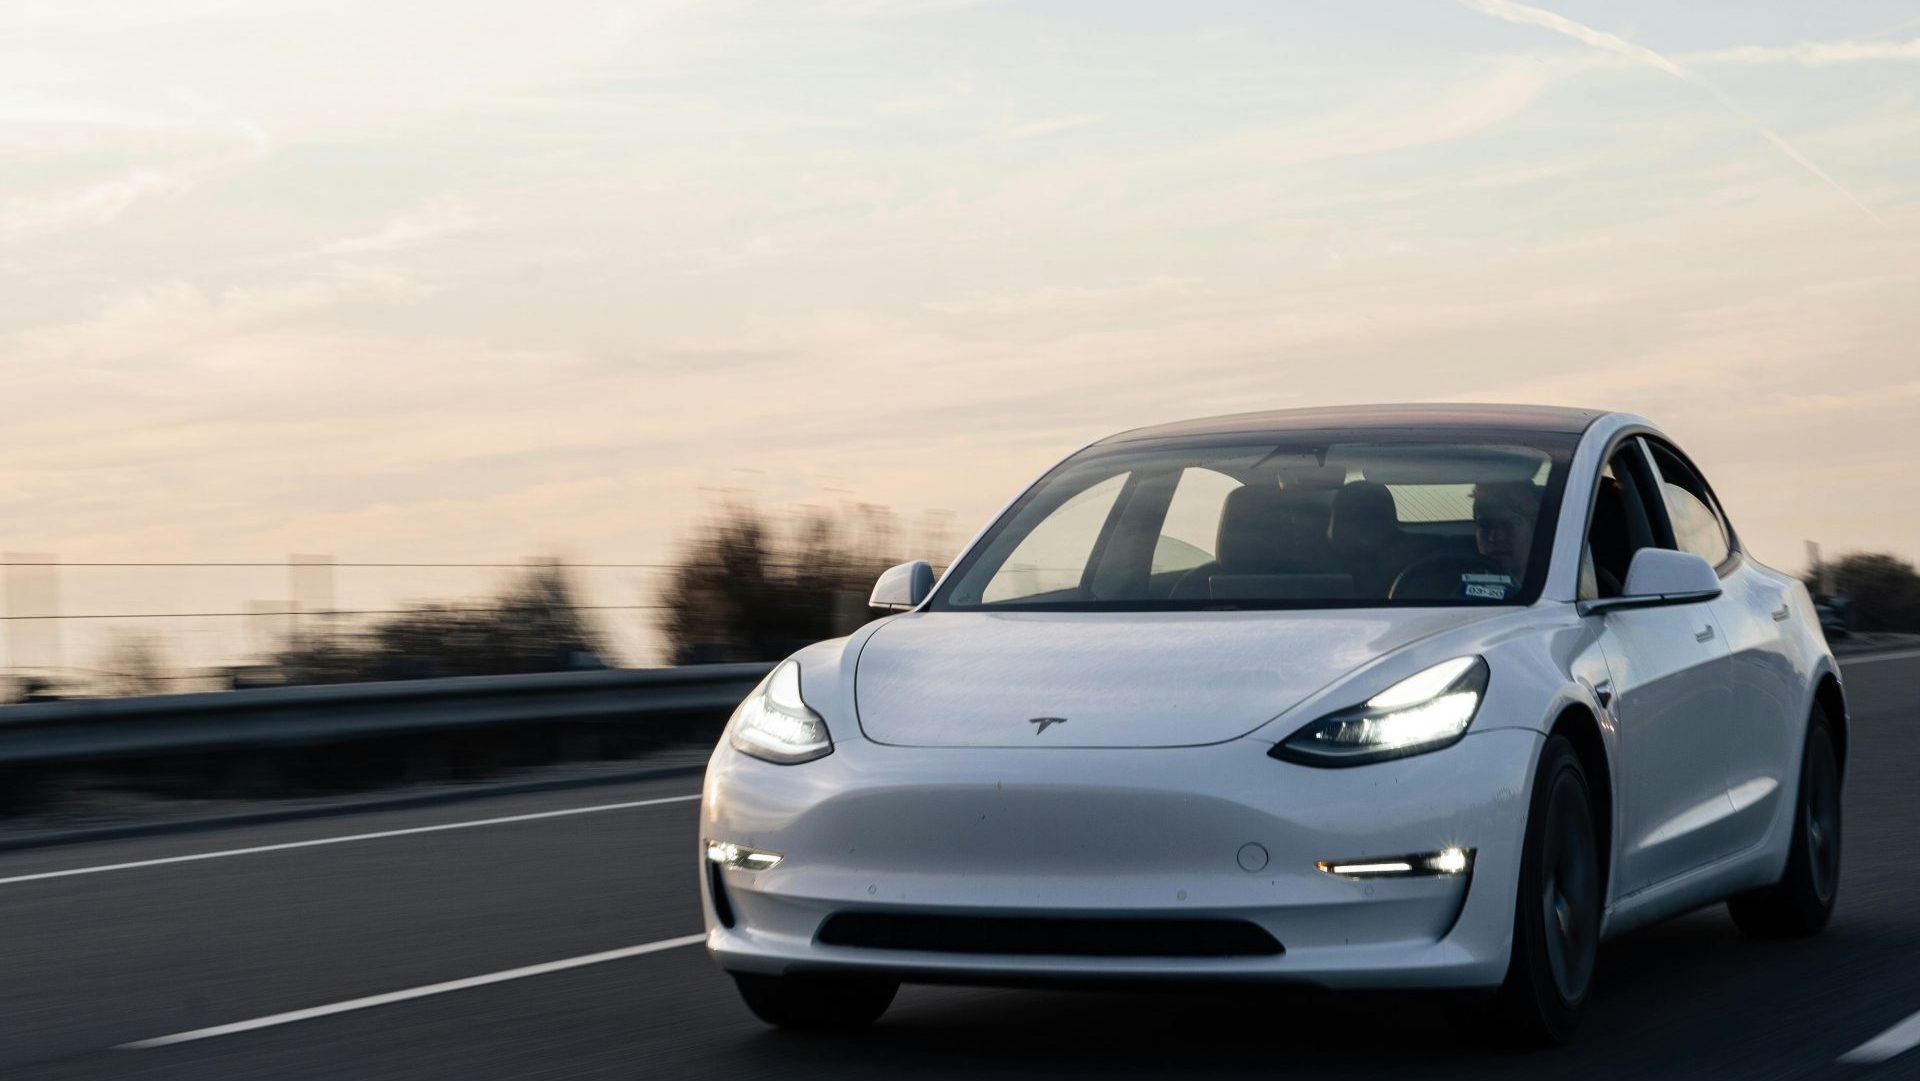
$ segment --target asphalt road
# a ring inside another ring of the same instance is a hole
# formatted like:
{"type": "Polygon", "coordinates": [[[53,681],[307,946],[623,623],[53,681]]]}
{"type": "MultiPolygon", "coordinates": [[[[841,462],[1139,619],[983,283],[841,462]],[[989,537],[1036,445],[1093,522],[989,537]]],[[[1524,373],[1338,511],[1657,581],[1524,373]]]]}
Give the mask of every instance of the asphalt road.
{"type": "Polygon", "coordinates": [[[857,1037],[802,1037],[766,1029],[750,1016],[698,946],[674,943],[701,930],[693,866],[696,812],[694,781],[683,779],[0,855],[0,1078],[515,1078],[1027,1076],[1254,1076],[1358,1078],[1390,1071],[1445,1078],[1920,1077],[1920,1048],[1876,1065],[1841,1064],[1838,1058],[1920,1010],[1920,852],[1913,824],[1920,809],[1920,654],[1858,659],[1847,666],[1855,733],[1846,800],[1846,858],[1839,910],[1825,935],[1797,943],[1749,943],[1717,906],[1606,945],[1593,1007],[1575,1045],[1552,1053],[1513,1053],[1455,1034],[1440,1004],[1427,999],[1249,992],[1075,993],[908,987],[878,1027],[857,1037]],[[263,1026],[135,1050],[123,1045],[264,1018],[263,1026]],[[393,994],[496,973],[506,977],[412,998],[393,994]],[[387,995],[353,1009],[301,1017],[297,1013],[387,995]],[[654,951],[597,960],[592,955],[659,942],[654,951]]]}

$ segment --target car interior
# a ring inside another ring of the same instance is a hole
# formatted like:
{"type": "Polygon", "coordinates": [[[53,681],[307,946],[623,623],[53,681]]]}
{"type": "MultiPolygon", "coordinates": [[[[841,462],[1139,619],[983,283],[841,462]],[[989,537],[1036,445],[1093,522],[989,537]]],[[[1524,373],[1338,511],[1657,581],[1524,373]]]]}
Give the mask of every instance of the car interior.
{"type": "Polygon", "coordinates": [[[1500,601],[1525,587],[1476,543],[1475,492],[1485,485],[1531,490],[1535,517],[1547,475],[1547,458],[1535,449],[1493,446],[1352,445],[1184,460],[1157,468],[1101,474],[1042,496],[1029,521],[1063,523],[1045,542],[1026,543],[1045,529],[1008,537],[1006,553],[980,586],[988,603],[1034,604],[1143,601],[1230,605],[1244,601],[1500,601]],[[1184,511],[1174,511],[1184,492],[1184,511]]]}
{"type": "Polygon", "coordinates": [[[1391,596],[1402,571],[1438,555],[1471,559],[1476,553],[1469,523],[1461,523],[1467,532],[1407,529],[1399,520],[1393,495],[1383,483],[1355,479],[1335,488],[1283,488],[1272,482],[1250,483],[1233,491],[1223,504],[1212,561],[1171,576],[1165,596],[1175,599],[1329,599],[1391,596]]]}
{"type": "Polygon", "coordinates": [[[1611,459],[1600,475],[1587,537],[1587,557],[1593,573],[1593,583],[1583,586],[1583,594],[1590,588],[1596,597],[1607,598],[1621,595],[1634,554],[1641,548],[1657,546],[1656,534],[1638,478],[1639,471],[1630,459],[1628,451],[1622,450],[1611,459]]]}

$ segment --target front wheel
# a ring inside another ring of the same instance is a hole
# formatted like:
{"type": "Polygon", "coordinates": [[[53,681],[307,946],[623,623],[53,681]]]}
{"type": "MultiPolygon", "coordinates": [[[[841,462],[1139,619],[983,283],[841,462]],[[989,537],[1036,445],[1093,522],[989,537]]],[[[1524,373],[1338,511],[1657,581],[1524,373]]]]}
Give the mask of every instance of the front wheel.
{"type": "Polygon", "coordinates": [[[1731,899],[1727,904],[1733,920],[1742,932],[1752,937],[1801,937],[1818,933],[1829,921],[1837,895],[1840,861],[1841,823],[1839,763],[1824,711],[1817,705],[1811,715],[1802,760],[1791,848],[1781,879],[1773,886],[1731,899]]]}
{"type": "Polygon", "coordinates": [[[1597,957],[1602,901],[1601,861],[1587,779],[1575,748],[1563,735],[1548,738],[1535,779],[1527,823],[1516,908],[1512,953],[1508,973],[1497,1000],[1505,1034],[1521,1043],[1539,1045],[1563,1044],[1576,1029],[1586,1004],[1597,957]]]}
{"type": "Polygon", "coordinates": [[[888,1009],[898,990],[898,982],[868,977],[788,976],[736,973],[732,976],[747,1007],[764,1022],[778,1027],[809,1030],[855,1030],[872,1024],[888,1009]]]}

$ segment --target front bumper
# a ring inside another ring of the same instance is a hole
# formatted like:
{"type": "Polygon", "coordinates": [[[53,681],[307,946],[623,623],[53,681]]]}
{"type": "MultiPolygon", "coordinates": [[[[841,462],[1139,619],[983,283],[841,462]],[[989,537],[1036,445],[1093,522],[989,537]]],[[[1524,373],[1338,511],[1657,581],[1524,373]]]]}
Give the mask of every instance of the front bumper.
{"type": "Polygon", "coordinates": [[[710,951],[724,969],[741,972],[881,972],[920,981],[999,982],[1201,979],[1301,982],[1333,987],[1469,987],[1497,985],[1505,975],[1531,775],[1542,737],[1529,729],[1491,729],[1439,752],[1349,769],[1320,769],[1275,761],[1257,739],[1192,748],[1011,750],[891,747],[849,739],[824,759],[798,766],[775,766],[732,751],[723,741],[709,766],[702,803],[700,869],[710,951]],[[827,945],[817,937],[828,916],[845,912],[945,915],[1244,920],[1258,925],[1285,947],[1277,956],[1141,957],[966,953],[827,945]],[[1470,875],[1359,879],[1327,875],[1315,862],[1404,855],[1458,846],[1477,853],[1470,875]],[[727,840],[783,854],[779,866],[767,871],[709,868],[703,840],[727,840]],[[732,926],[716,916],[714,884],[719,883],[732,926]]]}

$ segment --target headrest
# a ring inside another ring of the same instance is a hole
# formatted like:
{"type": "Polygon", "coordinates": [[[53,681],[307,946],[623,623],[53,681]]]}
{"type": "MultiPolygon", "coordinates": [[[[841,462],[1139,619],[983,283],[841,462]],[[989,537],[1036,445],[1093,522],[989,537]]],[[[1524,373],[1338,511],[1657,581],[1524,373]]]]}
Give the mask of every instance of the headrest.
{"type": "Polygon", "coordinates": [[[1383,484],[1366,481],[1352,481],[1335,492],[1327,534],[1329,541],[1337,547],[1377,545],[1398,532],[1397,509],[1391,493],[1383,484]]]}
{"type": "Polygon", "coordinates": [[[1216,560],[1225,571],[1242,574],[1264,574],[1285,573],[1305,557],[1304,547],[1318,543],[1323,533],[1321,514],[1310,493],[1292,492],[1266,485],[1247,485],[1230,492],[1223,505],[1216,543],[1216,560]]]}

